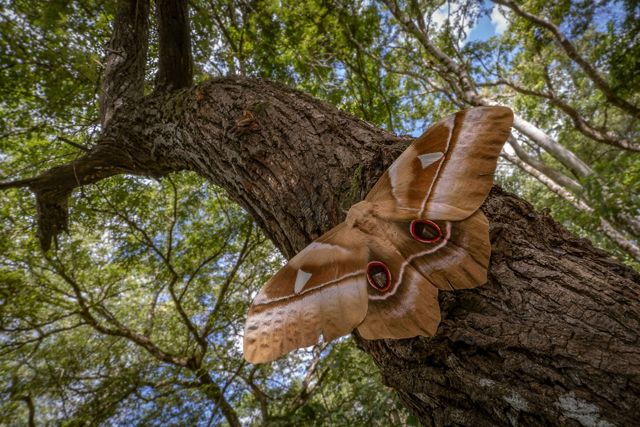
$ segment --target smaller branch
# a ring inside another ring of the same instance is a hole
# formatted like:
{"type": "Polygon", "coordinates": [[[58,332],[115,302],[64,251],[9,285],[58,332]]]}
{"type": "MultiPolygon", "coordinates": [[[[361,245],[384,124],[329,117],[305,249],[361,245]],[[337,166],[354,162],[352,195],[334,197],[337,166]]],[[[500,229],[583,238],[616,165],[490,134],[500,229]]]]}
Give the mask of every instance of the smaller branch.
{"type": "Polygon", "coordinates": [[[200,348],[201,352],[200,357],[204,357],[207,349],[207,342],[204,334],[201,335],[195,325],[191,320],[185,310],[181,302],[177,296],[175,290],[176,277],[169,283],[169,290],[171,297],[172,301],[182,320],[186,327],[198,344],[200,348]]]}
{"type": "Polygon", "coordinates": [[[197,276],[202,268],[203,268],[212,261],[218,258],[222,253],[228,244],[228,240],[225,241],[219,250],[202,260],[195,270],[190,274],[188,279],[180,293],[178,300],[181,301],[188,290],[191,284],[197,276]]]}
{"type": "Polygon", "coordinates": [[[178,194],[177,187],[169,175],[166,179],[170,184],[172,188],[172,196],[173,194],[172,203],[172,218],[167,233],[167,253],[166,258],[169,263],[172,256],[173,236],[175,227],[178,221],[177,209],[178,201],[178,194]]]}
{"type": "Polygon", "coordinates": [[[17,188],[21,188],[30,187],[36,180],[36,178],[26,178],[28,179],[24,179],[4,182],[0,182],[0,190],[6,189],[17,188]]]}
{"type": "MultiPolygon", "coordinates": [[[[150,249],[158,255],[170,273],[171,277],[168,287],[171,298],[183,322],[198,344],[201,348],[202,352],[201,356],[204,356],[207,346],[205,335],[200,335],[197,328],[189,317],[181,303],[181,299],[176,295],[175,285],[180,276],[169,259],[171,255],[170,247],[165,255],[149,235],[146,230],[137,223],[129,218],[127,214],[120,211],[109,199],[106,195],[101,192],[104,199],[111,208],[114,214],[126,222],[132,231],[137,231],[142,237],[141,241],[145,243],[150,249]]],[[[177,215],[177,190],[174,185],[174,215],[177,215]]],[[[170,232],[172,235],[173,227],[172,225],[170,232]]]]}
{"type": "Polygon", "coordinates": [[[253,225],[251,224],[248,232],[240,252],[232,269],[227,276],[219,292],[214,308],[210,313],[203,329],[202,336],[205,337],[210,334],[215,322],[216,317],[224,302],[227,292],[239,269],[246,259],[248,253],[250,253],[250,248],[249,244],[252,236],[253,229],[253,225]]]}
{"type": "Polygon", "coordinates": [[[36,330],[39,335],[35,337],[20,341],[11,341],[6,344],[0,345],[1,353],[0,351],[0,356],[5,356],[30,344],[36,343],[38,346],[44,340],[49,337],[55,335],[59,333],[65,332],[76,329],[87,324],[84,322],[80,322],[66,327],[61,327],[50,330],[46,332],[42,332],[41,330],[37,329],[36,330]]]}
{"type": "Polygon", "coordinates": [[[516,3],[512,0],[493,0],[497,3],[506,6],[518,15],[523,18],[546,29],[552,33],[558,43],[564,50],[568,57],[580,66],[585,73],[593,82],[597,88],[601,90],[609,102],[630,114],[636,117],[640,117],[640,109],[617,95],[595,68],[582,56],[571,42],[560,30],[560,28],[551,22],[531,13],[525,11],[516,3]]]}
{"type": "Polygon", "coordinates": [[[202,368],[193,368],[192,370],[197,376],[200,383],[203,387],[205,394],[209,399],[221,412],[231,427],[241,427],[241,424],[238,415],[235,410],[226,399],[223,392],[217,384],[212,379],[208,372],[202,368]]]}
{"type": "MultiPolygon", "coordinates": [[[[238,60],[240,67],[240,75],[244,75],[243,59],[241,57],[241,52],[239,46],[237,46],[227,28],[221,17],[218,13],[219,7],[216,3],[210,0],[210,7],[209,11],[222,35],[229,45],[231,51],[238,60]]],[[[236,66],[233,57],[231,57],[228,64],[231,75],[237,74],[236,66]]],[[[234,8],[235,6],[231,4],[230,9],[234,8]]]]}
{"type": "Polygon", "coordinates": [[[325,369],[320,375],[316,375],[321,359],[322,351],[326,348],[327,344],[320,346],[321,347],[316,346],[314,356],[302,382],[301,389],[296,397],[295,397],[284,418],[288,418],[307,402],[313,394],[316,389],[320,386],[328,373],[328,369],[325,369]],[[317,376],[316,382],[312,385],[312,381],[315,376],[317,376]]]}
{"type": "Polygon", "coordinates": [[[27,394],[27,395],[21,398],[26,404],[28,408],[28,426],[31,427],[35,427],[36,425],[35,418],[36,410],[34,402],[32,397],[31,394],[27,394]]]}
{"type": "Polygon", "coordinates": [[[560,172],[546,165],[540,160],[535,158],[524,150],[512,135],[508,140],[509,145],[513,148],[517,156],[526,163],[537,170],[546,175],[564,187],[569,189],[574,193],[578,193],[583,190],[582,186],[577,182],[560,172]]]}
{"type": "MultiPolygon", "coordinates": [[[[357,50],[376,62],[378,66],[384,69],[390,73],[413,78],[424,86],[431,88],[431,92],[425,87],[425,91],[430,93],[434,91],[440,93],[448,99],[452,104],[460,106],[462,109],[462,104],[451,96],[450,91],[438,86],[430,79],[421,74],[407,70],[401,70],[389,66],[388,62],[383,60],[380,56],[370,53],[353,35],[348,25],[346,25],[345,29],[350,42],[357,48],[357,50]]],[[[433,68],[437,68],[437,64],[433,64],[433,68]]],[[[431,68],[428,64],[427,69],[431,68]]],[[[437,73],[440,70],[436,70],[437,73]]]]}
{"type": "Polygon", "coordinates": [[[85,152],[87,153],[91,150],[89,148],[81,144],[79,144],[67,138],[58,135],[57,139],[72,146],[85,152]]]}
{"type": "Polygon", "coordinates": [[[553,105],[557,107],[565,113],[572,121],[576,129],[585,136],[593,140],[630,151],[640,152],[640,145],[617,135],[614,132],[598,129],[587,121],[579,112],[567,103],[553,94],[536,91],[525,88],[507,80],[499,80],[495,83],[501,83],[524,95],[546,99],[553,105]]]}
{"type": "Polygon", "coordinates": [[[266,393],[261,390],[255,382],[254,379],[255,374],[258,370],[259,366],[254,366],[250,373],[248,377],[241,377],[247,384],[250,388],[253,394],[258,401],[260,405],[260,409],[261,411],[263,424],[266,424],[270,418],[268,402],[270,398],[266,393]]]}
{"type": "Polygon", "coordinates": [[[159,297],[162,292],[163,286],[155,292],[151,301],[150,307],[148,311],[147,316],[146,322],[147,324],[143,332],[143,336],[149,337],[153,330],[154,324],[157,305],[159,297]]]}
{"type": "Polygon", "coordinates": [[[577,155],[560,144],[536,125],[526,120],[516,113],[514,116],[514,122],[513,127],[528,138],[537,145],[549,153],[578,177],[585,177],[591,174],[593,171],[590,166],[581,160],[577,155]]]}
{"type": "Polygon", "coordinates": [[[64,313],[50,318],[43,322],[37,323],[32,323],[31,319],[26,319],[23,321],[29,325],[27,327],[21,326],[12,327],[0,326],[0,331],[10,333],[29,332],[40,328],[44,328],[52,325],[62,320],[64,320],[74,316],[78,314],[77,312],[73,312],[64,313]]]}
{"type": "MultiPolygon", "coordinates": [[[[550,178],[527,164],[517,157],[504,153],[500,155],[513,164],[517,166],[535,178],[556,194],[576,208],[577,210],[587,214],[594,214],[594,209],[559,185],[550,178]]],[[[603,218],[599,216],[599,227],[607,237],[637,261],[640,262],[640,248],[636,245],[622,233],[615,228],[612,224],[603,218]]]]}
{"type": "MultiPolygon", "coordinates": [[[[67,273],[62,265],[52,261],[48,256],[47,259],[57,273],[72,289],[80,307],[80,316],[92,327],[99,332],[107,335],[125,338],[144,349],[150,354],[161,361],[178,366],[184,367],[188,367],[188,359],[168,353],[161,349],[147,337],[129,329],[119,322],[112,315],[107,315],[106,321],[111,324],[111,328],[104,325],[91,313],[90,305],[84,296],[83,291],[79,284],[67,273]]],[[[103,315],[106,313],[102,311],[103,315]]]]}
{"type": "Polygon", "coordinates": [[[193,60],[192,56],[190,27],[188,9],[188,2],[184,0],[156,0],[159,41],[159,51],[158,72],[156,76],[156,90],[174,90],[189,87],[193,82],[193,60]]]}

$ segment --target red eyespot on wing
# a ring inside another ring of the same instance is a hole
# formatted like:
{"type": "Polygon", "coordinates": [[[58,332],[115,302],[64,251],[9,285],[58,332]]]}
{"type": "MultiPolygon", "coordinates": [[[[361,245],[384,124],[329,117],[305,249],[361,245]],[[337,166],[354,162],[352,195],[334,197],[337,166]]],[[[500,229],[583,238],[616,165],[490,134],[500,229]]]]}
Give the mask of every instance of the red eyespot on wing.
{"type": "Polygon", "coordinates": [[[413,238],[418,241],[422,243],[435,243],[442,239],[443,235],[442,231],[438,225],[434,222],[429,220],[424,220],[418,219],[412,221],[410,225],[410,233],[413,238]]]}
{"type": "Polygon", "coordinates": [[[377,261],[370,261],[367,266],[367,278],[370,285],[375,289],[380,292],[385,292],[389,290],[391,286],[391,274],[387,266],[383,262],[377,261]]]}

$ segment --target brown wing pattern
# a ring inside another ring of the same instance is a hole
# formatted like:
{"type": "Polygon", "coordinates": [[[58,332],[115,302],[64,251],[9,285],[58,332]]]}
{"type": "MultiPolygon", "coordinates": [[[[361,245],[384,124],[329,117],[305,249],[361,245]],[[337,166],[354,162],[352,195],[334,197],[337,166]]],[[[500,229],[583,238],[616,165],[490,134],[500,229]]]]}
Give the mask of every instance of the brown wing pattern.
{"type": "Polygon", "coordinates": [[[489,224],[484,214],[479,210],[463,221],[452,222],[448,221],[436,221],[444,233],[441,240],[431,243],[425,243],[419,242],[412,238],[409,231],[410,222],[395,222],[392,226],[396,237],[393,243],[410,264],[426,278],[441,290],[469,289],[487,282],[487,272],[491,250],[489,239],[489,224]]]}
{"type": "Polygon", "coordinates": [[[316,344],[320,335],[326,340],[332,340],[350,332],[364,319],[367,309],[367,290],[366,269],[368,250],[360,234],[343,223],[326,233],[294,257],[274,276],[267,282],[253,301],[245,326],[244,355],[249,362],[260,363],[273,360],[294,349],[316,344]]]}
{"type": "Polygon", "coordinates": [[[502,107],[480,107],[460,112],[443,120],[432,127],[413,143],[392,165],[376,184],[367,197],[368,201],[378,204],[381,213],[385,218],[394,220],[418,218],[458,221],[466,218],[478,209],[486,197],[491,187],[499,153],[509,135],[514,116],[510,109],[502,107]]]}
{"type": "Polygon", "coordinates": [[[375,339],[392,338],[397,339],[408,338],[420,335],[434,336],[441,318],[437,298],[439,290],[398,254],[381,256],[372,252],[372,259],[384,262],[391,272],[393,286],[388,292],[381,293],[369,286],[369,303],[366,317],[358,327],[358,331],[364,339],[375,339]]]}

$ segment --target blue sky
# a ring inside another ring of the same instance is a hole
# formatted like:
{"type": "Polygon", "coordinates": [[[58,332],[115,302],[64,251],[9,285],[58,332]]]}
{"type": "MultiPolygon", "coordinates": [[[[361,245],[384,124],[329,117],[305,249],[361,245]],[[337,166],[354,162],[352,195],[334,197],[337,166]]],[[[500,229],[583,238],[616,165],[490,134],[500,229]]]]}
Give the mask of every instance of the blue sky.
{"type": "MultiPolygon", "coordinates": [[[[467,41],[481,41],[486,40],[493,35],[500,34],[507,29],[508,23],[505,15],[500,12],[498,6],[487,0],[485,0],[482,5],[483,13],[481,17],[472,28],[468,29],[468,36],[467,41]]],[[[444,3],[432,16],[433,22],[437,25],[443,23],[449,15],[449,11],[456,11],[461,5],[453,1],[444,3]]]]}
{"type": "Polygon", "coordinates": [[[468,36],[468,41],[482,41],[487,39],[496,34],[496,28],[500,33],[506,28],[502,27],[506,21],[500,21],[499,12],[493,8],[492,10],[491,16],[483,15],[481,18],[471,30],[468,36]]]}

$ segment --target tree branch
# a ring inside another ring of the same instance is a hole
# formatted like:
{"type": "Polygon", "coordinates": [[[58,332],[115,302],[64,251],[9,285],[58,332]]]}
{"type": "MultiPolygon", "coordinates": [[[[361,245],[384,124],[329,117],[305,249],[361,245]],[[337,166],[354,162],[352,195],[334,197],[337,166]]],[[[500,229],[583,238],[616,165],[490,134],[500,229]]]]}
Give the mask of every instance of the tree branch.
{"type": "Polygon", "coordinates": [[[79,149],[84,152],[89,152],[90,150],[89,148],[81,144],[79,144],[67,138],[62,136],[58,136],[57,139],[65,143],[74,147],[75,148],[79,149]]]}
{"type": "Polygon", "coordinates": [[[512,0],[494,0],[494,2],[505,6],[511,9],[514,13],[527,20],[550,31],[569,58],[579,65],[584,72],[593,82],[597,88],[601,90],[609,102],[630,114],[636,117],[640,117],[640,109],[617,95],[595,68],[583,57],[580,54],[576,48],[555,24],[531,13],[525,11],[517,4],[512,0]]]}
{"type": "Polygon", "coordinates": [[[203,328],[202,336],[207,337],[211,332],[215,322],[218,313],[221,308],[229,288],[242,264],[246,261],[247,255],[251,251],[249,245],[253,232],[253,225],[249,223],[249,229],[235,263],[231,270],[227,275],[224,282],[219,291],[215,306],[209,314],[203,328]]]}
{"type": "MultiPolygon", "coordinates": [[[[502,156],[510,162],[524,170],[543,184],[553,192],[568,202],[579,211],[588,214],[594,214],[594,209],[586,203],[578,198],[540,171],[532,167],[518,157],[503,153],[502,156]]],[[[599,217],[599,227],[606,236],[632,256],[636,261],[640,262],[640,248],[604,218],[599,217]]]]}
{"type": "Polygon", "coordinates": [[[131,330],[119,322],[112,316],[107,316],[107,321],[113,327],[108,327],[104,325],[92,314],[89,303],[85,297],[82,289],[78,283],[67,273],[63,266],[48,259],[58,275],[71,287],[74,293],[80,309],[79,315],[92,327],[97,331],[104,334],[128,339],[145,350],[160,361],[183,367],[187,367],[188,363],[188,359],[168,353],[161,349],[147,337],[143,335],[131,330]]]}
{"type": "Polygon", "coordinates": [[[198,369],[195,369],[194,372],[197,376],[199,381],[203,387],[204,391],[207,396],[221,412],[231,427],[242,427],[238,416],[236,412],[226,399],[223,392],[217,384],[212,379],[208,372],[202,368],[198,369]]]}
{"type": "Polygon", "coordinates": [[[595,141],[605,143],[609,145],[631,151],[640,152],[640,144],[635,143],[626,138],[618,136],[614,132],[598,129],[590,123],[573,107],[552,93],[546,93],[528,89],[518,85],[513,82],[504,79],[496,82],[504,84],[520,94],[546,99],[565,113],[571,120],[578,131],[587,137],[595,141]]]}
{"type": "MultiPolygon", "coordinates": [[[[141,237],[140,241],[145,244],[160,258],[169,272],[171,278],[167,286],[173,303],[183,323],[201,348],[201,357],[206,351],[207,343],[204,335],[200,335],[194,323],[193,323],[184,309],[181,299],[177,295],[175,287],[178,280],[181,276],[176,270],[171,262],[171,253],[172,237],[168,239],[167,254],[163,253],[160,247],[156,245],[152,237],[148,234],[146,230],[133,220],[125,213],[119,210],[109,199],[105,194],[103,196],[106,202],[112,209],[112,213],[123,220],[129,227],[131,231],[139,233],[141,237]]],[[[177,221],[177,190],[171,181],[174,190],[173,205],[173,215],[174,221],[177,221]]],[[[168,233],[172,236],[175,222],[170,225],[168,233]]],[[[146,331],[143,335],[147,336],[146,331]]]]}
{"type": "Polygon", "coordinates": [[[35,419],[36,411],[36,410],[33,398],[32,398],[31,394],[27,394],[27,395],[22,397],[21,400],[23,400],[26,404],[28,408],[28,426],[31,427],[35,427],[36,425],[35,419]]]}
{"type": "Polygon", "coordinates": [[[184,0],[156,0],[159,40],[159,51],[158,72],[156,76],[156,90],[172,90],[190,87],[193,82],[193,61],[192,57],[190,24],[188,12],[188,2],[184,0]]]}
{"type": "Polygon", "coordinates": [[[548,166],[538,159],[533,157],[523,149],[516,139],[512,135],[508,140],[509,145],[513,148],[516,154],[521,160],[542,173],[548,176],[556,182],[566,188],[575,193],[577,193],[583,190],[582,186],[574,180],[560,172],[548,166]]]}
{"type": "MultiPolygon", "coordinates": [[[[475,88],[475,82],[469,74],[465,64],[457,64],[456,61],[436,46],[428,36],[423,16],[421,14],[417,17],[418,25],[404,12],[400,8],[396,0],[382,0],[408,34],[412,34],[425,50],[429,54],[444,67],[447,74],[456,78],[455,80],[444,75],[441,76],[451,84],[452,88],[465,103],[472,106],[480,106],[497,105],[493,101],[478,94],[475,88]]],[[[572,152],[564,147],[539,128],[515,113],[514,122],[515,128],[549,153],[578,176],[583,177],[592,173],[591,168],[581,160],[572,152]]]]}
{"type": "Polygon", "coordinates": [[[76,187],[93,183],[105,178],[121,173],[126,172],[128,168],[120,153],[105,144],[98,147],[86,155],[66,165],[53,168],[30,180],[27,185],[36,195],[38,227],[38,235],[42,249],[47,251],[58,234],[64,231],[68,231],[68,197],[76,187]]]}
{"type": "Polygon", "coordinates": [[[106,64],[100,92],[100,121],[103,129],[107,126],[116,110],[129,101],[141,99],[144,94],[145,67],[147,58],[149,23],[149,0],[118,0],[118,10],[115,18],[112,36],[107,49],[106,64]]]}

